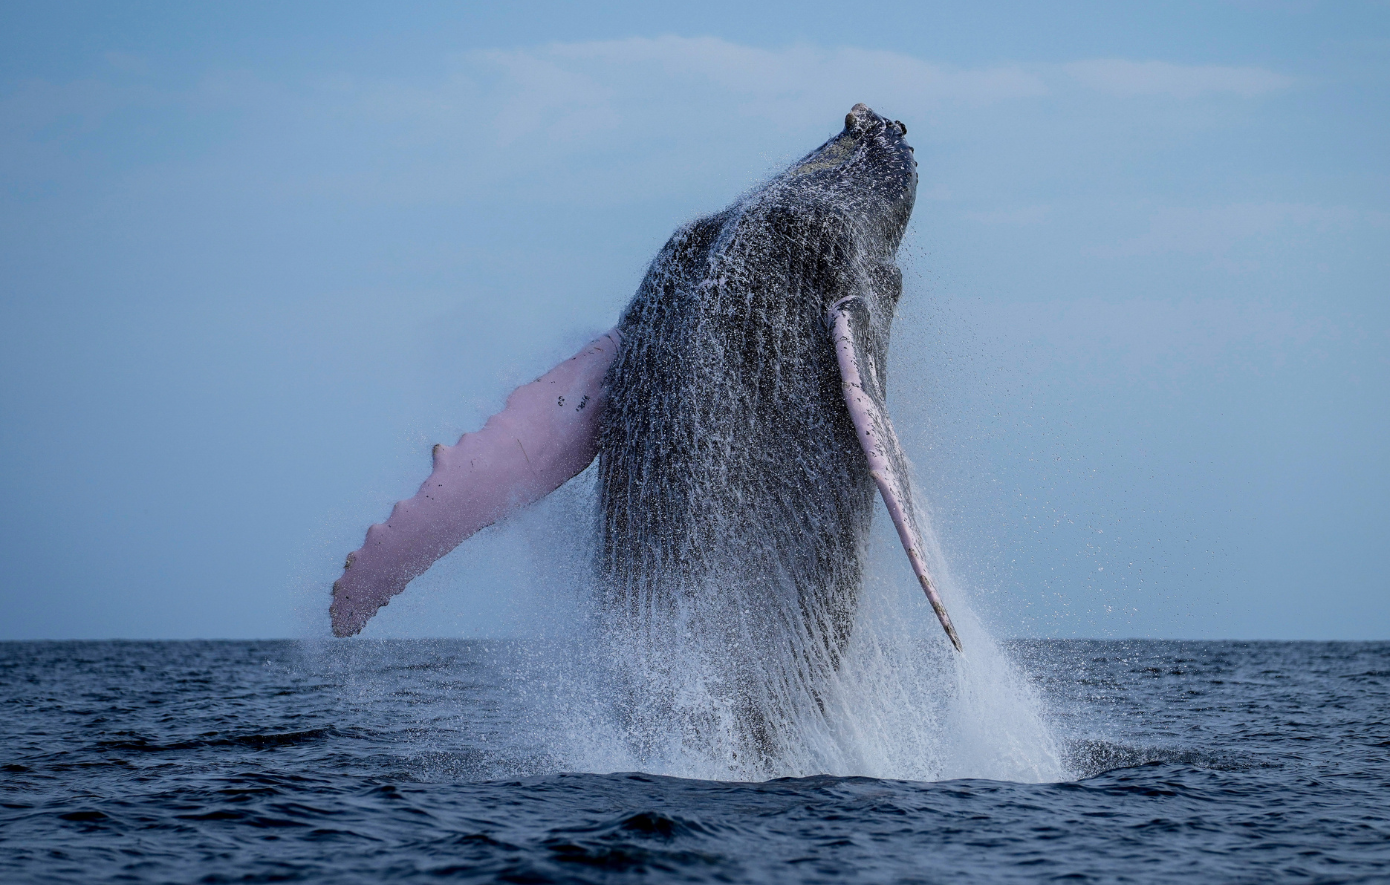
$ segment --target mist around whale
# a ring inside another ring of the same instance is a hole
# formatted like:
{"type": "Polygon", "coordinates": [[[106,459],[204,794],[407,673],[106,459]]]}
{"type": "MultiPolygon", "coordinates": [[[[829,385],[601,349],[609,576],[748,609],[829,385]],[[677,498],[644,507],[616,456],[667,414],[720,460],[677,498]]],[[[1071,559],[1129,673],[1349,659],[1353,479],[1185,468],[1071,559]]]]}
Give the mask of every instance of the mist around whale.
{"type": "Polygon", "coordinates": [[[348,559],[333,594],[332,627],[340,637],[359,632],[379,608],[463,540],[582,475],[591,462],[594,506],[582,638],[538,667],[532,682],[559,687],[546,702],[567,712],[555,718],[569,766],[583,770],[634,768],[739,780],[822,772],[935,779],[950,772],[1030,780],[1062,777],[1060,758],[1029,685],[980,625],[955,587],[912,484],[911,467],[888,415],[888,370],[892,320],[903,291],[896,255],[914,206],[919,166],[905,126],[860,104],[850,109],[841,132],[728,208],[680,228],[656,257],[617,326],[552,371],[512,393],[503,411],[453,446],[434,446],[434,470],[414,498],[401,502],[348,559]],[[886,545],[870,543],[876,490],[921,592],[912,605],[873,566],[886,545]],[[923,633],[924,615],[938,621],[946,635],[923,633]],[[942,598],[958,612],[959,631],[942,598]]]}

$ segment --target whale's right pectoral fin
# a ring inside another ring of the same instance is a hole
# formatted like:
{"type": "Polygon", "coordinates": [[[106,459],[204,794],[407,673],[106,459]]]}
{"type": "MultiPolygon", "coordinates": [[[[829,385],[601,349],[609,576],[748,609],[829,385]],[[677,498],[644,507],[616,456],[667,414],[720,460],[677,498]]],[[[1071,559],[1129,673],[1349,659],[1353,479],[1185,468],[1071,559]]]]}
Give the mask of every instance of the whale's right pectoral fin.
{"type": "Polygon", "coordinates": [[[469,536],[519,508],[544,497],[584,469],[596,455],[599,417],[606,403],[605,374],[618,349],[619,336],[615,328],[539,379],[512,392],[502,412],[491,417],[480,431],[463,435],[455,446],[434,446],[433,471],[414,497],[396,504],[386,522],[370,527],[362,548],[348,555],[344,573],[334,584],[330,613],[334,635],[353,636],[394,595],[469,536]]]}
{"type": "Polygon", "coordinates": [[[849,296],[834,303],[827,316],[841,377],[843,393],[856,434],[867,459],[870,472],[883,498],[914,572],[932,607],[955,649],[962,650],[959,638],[928,572],[922,551],[921,537],[912,503],[906,460],[889,417],[884,389],[878,369],[873,363],[866,345],[871,329],[869,307],[861,297],[849,296]]]}

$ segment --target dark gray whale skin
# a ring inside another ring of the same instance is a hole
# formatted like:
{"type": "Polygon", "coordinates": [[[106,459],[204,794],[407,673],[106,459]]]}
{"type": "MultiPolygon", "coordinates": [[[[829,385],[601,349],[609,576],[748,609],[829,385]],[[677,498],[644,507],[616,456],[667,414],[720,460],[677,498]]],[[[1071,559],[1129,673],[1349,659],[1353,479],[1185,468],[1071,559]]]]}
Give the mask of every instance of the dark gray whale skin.
{"type": "Polygon", "coordinates": [[[827,308],[844,296],[859,295],[872,317],[867,349],[878,367],[885,366],[891,321],[903,285],[895,257],[914,204],[918,174],[905,127],[856,104],[840,134],[729,208],[679,229],[654,260],[618,326],[623,341],[605,379],[610,401],[599,428],[599,569],[608,607],[634,629],[657,630],[682,598],[695,594],[712,601],[702,618],[718,621],[730,640],[789,641],[797,658],[835,661],[853,626],[875,489],[848,413],[826,324],[827,308]]]}

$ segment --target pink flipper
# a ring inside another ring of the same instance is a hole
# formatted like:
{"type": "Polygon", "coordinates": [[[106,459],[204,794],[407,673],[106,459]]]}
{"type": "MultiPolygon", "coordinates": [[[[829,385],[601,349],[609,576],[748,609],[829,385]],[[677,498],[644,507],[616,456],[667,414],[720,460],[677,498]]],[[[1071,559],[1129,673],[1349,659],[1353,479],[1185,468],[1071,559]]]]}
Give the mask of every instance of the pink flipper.
{"type": "Polygon", "coordinates": [[[363,547],[348,556],[343,576],[334,583],[330,612],[335,636],[349,636],[359,632],[376,611],[434,563],[480,529],[549,494],[589,465],[596,455],[598,419],[606,403],[605,374],[618,349],[619,334],[612,329],[536,381],[514,390],[502,411],[491,417],[480,431],[463,435],[455,446],[434,446],[433,471],[413,498],[396,503],[387,522],[370,527],[363,547]]]}
{"type": "Polygon", "coordinates": [[[926,568],[908,484],[905,459],[888,415],[883,388],[877,368],[868,356],[865,339],[868,328],[868,308],[862,298],[850,295],[833,304],[827,315],[841,376],[843,393],[856,433],[867,459],[871,475],[880,491],[911,565],[932,607],[956,650],[962,651],[961,643],[926,568]]]}

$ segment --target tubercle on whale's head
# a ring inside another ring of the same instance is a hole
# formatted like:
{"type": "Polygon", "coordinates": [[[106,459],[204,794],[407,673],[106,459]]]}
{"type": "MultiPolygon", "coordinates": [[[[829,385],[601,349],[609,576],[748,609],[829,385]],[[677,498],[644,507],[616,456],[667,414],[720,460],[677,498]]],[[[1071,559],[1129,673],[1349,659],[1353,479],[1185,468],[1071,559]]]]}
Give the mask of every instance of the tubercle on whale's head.
{"type": "Polygon", "coordinates": [[[890,252],[895,252],[905,230],[914,205],[918,176],[914,151],[905,138],[907,127],[899,121],[888,119],[860,102],[846,114],[844,129],[821,146],[791,166],[781,178],[790,187],[804,186],[810,192],[825,190],[834,194],[837,204],[852,211],[879,236],[890,252]]]}

